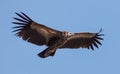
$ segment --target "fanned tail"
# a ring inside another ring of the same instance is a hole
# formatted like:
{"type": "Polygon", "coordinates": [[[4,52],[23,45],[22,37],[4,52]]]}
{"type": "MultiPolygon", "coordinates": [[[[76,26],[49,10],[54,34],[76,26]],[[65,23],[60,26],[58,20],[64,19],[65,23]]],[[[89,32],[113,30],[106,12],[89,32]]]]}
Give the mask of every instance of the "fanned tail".
{"type": "Polygon", "coordinates": [[[49,56],[54,56],[56,51],[57,50],[49,50],[49,48],[46,49],[42,51],[43,52],[38,53],[38,56],[42,58],[45,58],[49,56]]]}

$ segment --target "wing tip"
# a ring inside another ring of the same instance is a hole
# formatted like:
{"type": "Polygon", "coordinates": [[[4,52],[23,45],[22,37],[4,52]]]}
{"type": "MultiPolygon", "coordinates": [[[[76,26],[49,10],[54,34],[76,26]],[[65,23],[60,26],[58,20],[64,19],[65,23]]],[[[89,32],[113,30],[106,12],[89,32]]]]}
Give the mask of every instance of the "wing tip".
{"type": "Polygon", "coordinates": [[[16,26],[12,28],[17,30],[11,31],[14,32],[15,32],[23,30],[24,28],[28,28],[25,26],[31,26],[29,25],[33,22],[25,13],[21,12],[19,13],[15,12],[16,15],[20,17],[18,18],[14,17],[12,18],[16,20],[16,21],[11,23],[19,25],[21,26],[16,26]],[[17,28],[18,29],[16,29],[16,28],[17,28]]]}
{"type": "MultiPolygon", "coordinates": [[[[23,20],[28,22],[32,21],[30,22],[34,21],[24,13],[22,12],[18,13],[16,12],[14,13],[18,16],[23,20]]],[[[14,19],[16,19],[15,17],[14,19]]]]}
{"type": "Polygon", "coordinates": [[[101,45],[103,44],[99,41],[101,40],[105,40],[100,36],[104,36],[105,35],[100,33],[104,30],[101,28],[98,33],[97,32],[93,40],[91,45],[88,47],[91,48],[93,51],[94,49],[94,47],[99,48],[98,44],[99,45],[101,45]]]}
{"type": "Polygon", "coordinates": [[[104,36],[104,34],[99,34],[104,30],[102,28],[98,31],[97,36],[104,36]]]}

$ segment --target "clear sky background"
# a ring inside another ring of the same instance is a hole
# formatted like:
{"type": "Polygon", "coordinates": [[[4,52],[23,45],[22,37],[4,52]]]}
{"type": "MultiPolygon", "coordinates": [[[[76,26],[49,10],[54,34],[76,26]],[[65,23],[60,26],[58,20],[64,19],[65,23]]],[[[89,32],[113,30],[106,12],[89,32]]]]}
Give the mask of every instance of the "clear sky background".
{"type": "Polygon", "coordinates": [[[120,0],[1,0],[0,3],[0,56],[0,74],[120,74],[120,47],[119,49],[120,43],[120,0]],[[64,30],[72,32],[97,32],[102,28],[105,35],[104,37],[104,41],[101,41],[103,45],[99,47],[99,49],[95,48],[95,51],[84,49],[72,49],[74,50],[66,49],[58,50],[55,55],[54,57],[50,57],[43,59],[38,57],[37,54],[41,51],[47,47],[43,46],[37,46],[24,41],[14,35],[16,33],[12,33],[13,29],[11,28],[16,25],[10,22],[14,22],[13,17],[18,17],[13,13],[16,12],[21,12],[21,11],[25,13],[35,21],[39,23],[45,24],[46,26],[59,30],[64,30]]]}

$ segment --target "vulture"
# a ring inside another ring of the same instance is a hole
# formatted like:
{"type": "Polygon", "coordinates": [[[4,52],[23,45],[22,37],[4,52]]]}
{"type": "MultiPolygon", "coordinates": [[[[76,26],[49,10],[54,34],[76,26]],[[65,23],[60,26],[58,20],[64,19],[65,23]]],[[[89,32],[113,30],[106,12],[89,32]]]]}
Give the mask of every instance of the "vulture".
{"type": "Polygon", "coordinates": [[[99,46],[97,45],[101,45],[103,44],[99,41],[104,39],[100,36],[102,36],[105,34],[100,34],[102,30],[101,28],[100,31],[96,33],[85,32],[79,33],[72,33],[65,31],[61,31],[50,28],[42,24],[40,24],[34,21],[24,13],[22,12],[18,13],[15,13],[19,18],[14,17],[13,19],[17,20],[16,21],[11,23],[18,25],[14,27],[13,26],[14,30],[13,32],[17,32],[15,34],[19,37],[26,41],[40,46],[45,45],[46,45],[47,48],[41,52],[39,53],[38,54],[39,57],[44,58],[48,57],[49,56],[54,56],[57,49],[68,48],[72,49],[79,48],[85,48],[94,50],[94,47],[98,48],[99,46]]]}

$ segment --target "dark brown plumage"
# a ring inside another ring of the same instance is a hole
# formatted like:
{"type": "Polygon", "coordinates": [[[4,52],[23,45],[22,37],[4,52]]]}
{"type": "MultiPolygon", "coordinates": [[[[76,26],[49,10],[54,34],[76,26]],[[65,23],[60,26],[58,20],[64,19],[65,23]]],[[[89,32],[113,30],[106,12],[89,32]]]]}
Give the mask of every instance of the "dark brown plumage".
{"type": "Polygon", "coordinates": [[[87,32],[81,33],[75,33],[73,34],[69,32],[64,31],[60,31],[44,26],[46,25],[36,23],[25,14],[22,11],[19,15],[19,13],[15,13],[21,18],[13,18],[18,21],[17,22],[13,22],[13,23],[18,25],[18,26],[12,27],[16,29],[12,32],[16,32],[16,35],[20,37],[24,40],[37,45],[45,45],[49,48],[47,48],[38,54],[39,57],[44,58],[50,56],[54,56],[55,53],[58,48],[86,48],[94,50],[94,47],[97,47],[98,49],[98,45],[102,45],[100,41],[98,40],[102,40],[104,39],[100,37],[104,35],[99,33],[103,30],[102,29],[97,33],[91,33],[87,32]]]}

